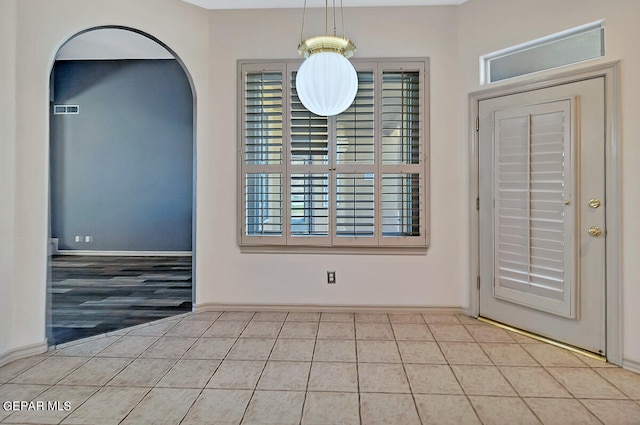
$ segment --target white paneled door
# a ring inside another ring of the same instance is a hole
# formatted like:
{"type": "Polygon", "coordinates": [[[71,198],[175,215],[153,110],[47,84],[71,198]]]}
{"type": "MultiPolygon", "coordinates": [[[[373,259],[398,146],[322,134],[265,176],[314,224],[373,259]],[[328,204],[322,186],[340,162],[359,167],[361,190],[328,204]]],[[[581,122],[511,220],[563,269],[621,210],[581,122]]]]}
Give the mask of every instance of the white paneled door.
{"type": "Polygon", "coordinates": [[[480,281],[480,315],[603,355],[606,351],[605,316],[605,100],[604,79],[600,77],[547,88],[479,101],[480,281]]]}

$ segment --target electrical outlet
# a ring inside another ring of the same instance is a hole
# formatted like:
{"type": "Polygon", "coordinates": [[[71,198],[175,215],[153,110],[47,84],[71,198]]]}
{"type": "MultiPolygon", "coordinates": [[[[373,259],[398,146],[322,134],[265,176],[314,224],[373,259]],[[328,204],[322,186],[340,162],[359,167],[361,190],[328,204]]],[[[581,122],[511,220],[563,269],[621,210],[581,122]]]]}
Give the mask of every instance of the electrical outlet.
{"type": "Polygon", "coordinates": [[[75,237],[75,242],[81,242],[81,236],[77,235],[75,237]]]}
{"type": "Polygon", "coordinates": [[[336,272],[334,271],[327,271],[327,283],[330,284],[336,284],[336,272]]]}
{"type": "Polygon", "coordinates": [[[87,243],[92,242],[93,238],[93,237],[89,235],[90,236],[85,236],[84,241],[87,243]]]}

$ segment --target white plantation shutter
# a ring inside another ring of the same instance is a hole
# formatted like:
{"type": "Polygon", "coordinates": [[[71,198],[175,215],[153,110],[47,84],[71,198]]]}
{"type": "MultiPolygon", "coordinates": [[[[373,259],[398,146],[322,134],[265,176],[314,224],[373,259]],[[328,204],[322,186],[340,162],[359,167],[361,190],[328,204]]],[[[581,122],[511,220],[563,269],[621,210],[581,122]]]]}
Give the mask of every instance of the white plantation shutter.
{"type": "Polygon", "coordinates": [[[283,158],[283,110],[285,102],[283,77],[285,68],[276,64],[269,69],[258,66],[248,66],[243,69],[241,81],[242,88],[241,109],[242,119],[240,155],[241,185],[240,209],[242,213],[241,222],[241,241],[251,241],[272,244],[284,244],[284,182],[285,170],[283,158]]]}
{"type": "Polygon", "coordinates": [[[571,165],[571,99],[551,103],[495,112],[495,152],[496,172],[494,184],[495,214],[495,296],[567,317],[574,316],[574,244],[571,238],[573,220],[571,165]]]}

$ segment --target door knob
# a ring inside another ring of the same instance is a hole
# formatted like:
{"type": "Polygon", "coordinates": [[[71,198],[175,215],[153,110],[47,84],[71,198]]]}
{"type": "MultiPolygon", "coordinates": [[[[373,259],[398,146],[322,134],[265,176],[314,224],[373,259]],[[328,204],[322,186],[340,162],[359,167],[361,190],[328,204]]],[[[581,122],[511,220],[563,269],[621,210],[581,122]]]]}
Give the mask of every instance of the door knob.
{"type": "Polygon", "coordinates": [[[588,205],[592,208],[596,209],[596,208],[600,207],[601,203],[599,199],[595,198],[589,200],[588,205]]]}
{"type": "Polygon", "coordinates": [[[588,232],[591,236],[598,237],[602,234],[602,232],[600,228],[596,226],[591,226],[588,230],[588,232]]]}

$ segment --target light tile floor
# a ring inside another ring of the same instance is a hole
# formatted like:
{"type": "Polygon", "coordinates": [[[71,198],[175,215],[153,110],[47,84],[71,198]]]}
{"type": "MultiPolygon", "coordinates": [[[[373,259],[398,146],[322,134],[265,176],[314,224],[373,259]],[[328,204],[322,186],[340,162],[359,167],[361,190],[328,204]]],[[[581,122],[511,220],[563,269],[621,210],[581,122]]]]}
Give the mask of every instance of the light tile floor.
{"type": "Polygon", "coordinates": [[[277,312],[227,312],[187,314],[66,346],[0,367],[0,423],[5,424],[301,424],[457,424],[545,424],[552,425],[613,424],[640,424],[640,375],[458,315],[438,314],[376,314],[277,312]],[[11,401],[40,401],[49,409],[14,410],[11,401]],[[60,402],[49,407],[47,402],[60,402]]]}

